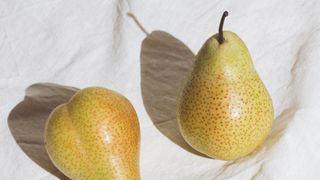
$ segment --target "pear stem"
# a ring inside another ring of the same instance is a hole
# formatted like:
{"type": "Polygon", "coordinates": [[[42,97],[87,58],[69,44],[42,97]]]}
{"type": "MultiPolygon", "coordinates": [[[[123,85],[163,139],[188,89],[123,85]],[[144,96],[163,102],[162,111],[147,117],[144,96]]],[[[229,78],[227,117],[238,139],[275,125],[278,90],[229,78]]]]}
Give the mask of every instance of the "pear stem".
{"type": "Polygon", "coordinates": [[[219,28],[218,41],[221,45],[225,40],[223,36],[223,27],[225,18],[228,16],[228,11],[224,11],[224,12],[221,18],[219,28]]]}

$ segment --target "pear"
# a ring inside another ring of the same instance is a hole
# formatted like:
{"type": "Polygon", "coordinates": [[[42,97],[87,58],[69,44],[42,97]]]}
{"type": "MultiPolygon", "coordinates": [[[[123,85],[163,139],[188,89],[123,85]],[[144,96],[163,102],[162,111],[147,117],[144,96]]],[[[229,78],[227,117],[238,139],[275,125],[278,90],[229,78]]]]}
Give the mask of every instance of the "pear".
{"type": "Polygon", "coordinates": [[[225,17],[228,16],[228,11],[224,12],[220,22],[219,33],[214,35],[208,39],[197,54],[192,73],[189,77],[179,99],[177,110],[177,119],[180,131],[185,140],[196,150],[213,158],[224,160],[234,160],[246,156],[255,150],[258,146],[262,144],[267,137],[271,129],[274,116],[273,110],[272,101],[263,83],[254,68],[248,49],[242,40],[234,32],[223,31],[223,25],[225,17]]]}
{"type": "Polygon", "coordinates": [[[55,108],[49,116],[45,130],[45,145],[50,158],[56,167],[72,180],[140,180],[139,165],[140,131],[138,119],[135,110],[129,101],[123,96],[114,91],[99,87],[89,87],[78,92],[72,97],[70,101],[55,108]]]}

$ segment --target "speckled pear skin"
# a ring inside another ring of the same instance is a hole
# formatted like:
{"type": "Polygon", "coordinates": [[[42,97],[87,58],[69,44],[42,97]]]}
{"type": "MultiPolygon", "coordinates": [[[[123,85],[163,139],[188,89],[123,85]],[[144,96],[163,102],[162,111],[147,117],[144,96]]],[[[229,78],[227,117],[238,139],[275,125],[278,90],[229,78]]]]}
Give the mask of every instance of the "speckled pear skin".
{"type": "Polygon", "coordinates": [[[274,116],[273,110],[272,101],[263,83],[255,70],[248,50],[244,43],[235,33],[225,31],[223,34],[225,39],[225,43],[219,44],[217,34],[208,39],[199,52],[198,52],[193,71],[186,84],[183,90],[178,104],[177,117],[180,130],[185,140],[194,148],[200,152],[214,158],[224,160],[234,160],[247,155],[255,150],[258,146],[262,144],[268,135],[271,129],[274,116]]]}
{"type": "Polygon", "coordinates": [[[49,156],[57,168],[72,180],[140,180],[139,167],[140,131],[138,119],[135,110],[129,101],[121,95],[113,91],[99,87],[91,87],[82,90],[75,94],[68,103],[58,106],[50,115],[47,122],[45,132],[45,143],[49,156]]]}

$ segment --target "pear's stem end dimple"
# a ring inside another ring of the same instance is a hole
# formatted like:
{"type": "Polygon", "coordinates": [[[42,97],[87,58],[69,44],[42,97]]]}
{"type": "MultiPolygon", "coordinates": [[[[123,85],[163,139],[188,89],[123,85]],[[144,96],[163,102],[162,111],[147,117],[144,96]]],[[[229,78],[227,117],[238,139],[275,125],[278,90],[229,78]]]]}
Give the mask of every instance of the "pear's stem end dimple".
{"type": "Polygon", "coordinates": [[[224,11],[224,12],[221,18],[219,28],[218,40],[219,44],[222,44],[225,40],[223,36],[223,27],[225,18],[228,16],[228,11],[224,11]]]}

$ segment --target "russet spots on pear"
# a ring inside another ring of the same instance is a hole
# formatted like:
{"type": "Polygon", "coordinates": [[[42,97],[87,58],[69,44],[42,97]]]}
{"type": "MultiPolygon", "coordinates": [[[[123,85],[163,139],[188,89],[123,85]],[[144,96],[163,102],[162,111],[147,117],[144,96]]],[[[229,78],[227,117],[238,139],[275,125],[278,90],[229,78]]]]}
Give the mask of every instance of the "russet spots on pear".
{"type": "Polygon", "coordinates": [[[140,179],[139,167],[140,130],[136,113],[130,102],[123,96],[113,91],[98,87],[90,87],[82,90],[75,94],[67,104],[59,105],[50,115],[46,127],[45,136],[46,146],[49,156],[58,169],[62,171],[67,176],[72,179],[115,179],[136,180],[140,179]]]}
{"type": "MultiPolygon", "coordinates": [[[[250,153],[263,143],[270,131],[273,119],[273,109],[271,99],[265,87],[254,68],[249,52],[243,41],[233,32],[222,31],[220,24],[219,33],[208,39],[198,53],[197,58],[194,64],[194,69],[181,94],[177,112],[177,117],[180,130],[182,135],[189,144],[198,151],[211,157],[226,160],[232,160],[240,158],[250,153]]],[[[222,26],[224,18],[226,14],[223,15],[222,26]]]]}

